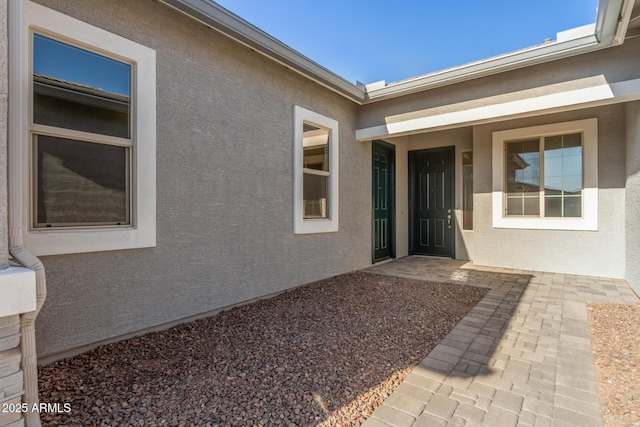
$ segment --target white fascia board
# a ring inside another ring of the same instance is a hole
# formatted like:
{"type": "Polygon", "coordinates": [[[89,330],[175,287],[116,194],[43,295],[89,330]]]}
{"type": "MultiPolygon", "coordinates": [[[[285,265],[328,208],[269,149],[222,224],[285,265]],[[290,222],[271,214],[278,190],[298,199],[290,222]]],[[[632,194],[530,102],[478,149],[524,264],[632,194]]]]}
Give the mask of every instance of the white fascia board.
{"type": "Polygon", "coordinates": [[[569,40],[562,41],[531,47],[479,61],[397,82],[381,87],[352,84],[291,48],[212,1],[208,0],[158,0],[162,3],[208,26],[304,76],[360,105],[384,100],[512,70],[580,54],[608,47],[613,43],[616,36],[628,21],[630,14],[629,8],[622,9],[623,3],[628,4],[632,0],[600,0],[594,34],[569,40]],[[620,26],[617,18],[623,13],[620,26]]]}
{"type": "Polygon", "coordinates": [[[599,44],[594,34],[561,42],[556,42],[524,49],[440,71],[393,83],[381,88],[367,91],[368,102],[380,101],[422,91],[440,87],[468,80],[492,75],[580,54],[606,47],[599,44]]]}
{"type": "Polygon", "coordinates": [[[303,55],[214,2],[206,0],[158,0],[162,3],[192,18],[197,20],[248,47],[293,70],[331,90],[361,105],[365,98],[364,90],[351,83],[303,55]]]}
{"type": "Polygon", "coordinates": [[[367,102],[371,102],[384,100],[477,78],[573,56],[609,47],[613,45],[622,44],[632,11],[634,0],[600,0],[593,34],[568,39],[560,38],[555,42],[536,46],[482,60],[390,84],[382,88],[366,92],[367,102]]]}
{"type": "MultiPolygon", "coordinates": [[[[625,21],[628,23],[629,16],[624,17],[623,12],[630,12],[629,8],[623,9],[623,4],[625,0],[599,0],[598,9],[598,13],[596,19],[595,35],[599,42],[609,45],[614,41],[619,25],[626,26],[625,21]]],[[[629,0],[625,1],[629,4],[629,0]]]]}
{"type": "Polygon", "coordinates": [[[537,115],[575,109],[630,101],[640,99],[640,79],[631,80],[602,85],[514,101],[474,108],[431,116],[412,119],[356,130],[356,139],[360,141],[367,141],[381,138],[407,135],[425,131],[485,123],[498,120],[504,120],[533,115],[537,115]]]}

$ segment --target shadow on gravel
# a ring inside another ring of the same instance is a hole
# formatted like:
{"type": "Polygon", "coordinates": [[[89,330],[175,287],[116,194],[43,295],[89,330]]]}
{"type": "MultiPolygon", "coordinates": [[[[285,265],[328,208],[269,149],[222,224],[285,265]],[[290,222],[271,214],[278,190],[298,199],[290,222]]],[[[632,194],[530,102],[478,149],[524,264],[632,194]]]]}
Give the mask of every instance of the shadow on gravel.
{"type": "Polygon", "coordinates": [[[222,425],[293,425],[297,426],[322,425],[348,426],[361,424],[439,342],[485,295],[488,290],[476,287],[439,284],[360,272],[354,272],[303,286],[275,297],[226,311],[216,316],[106,346],[40,369],[40,399],[44,402],[70,402],[72,414],[42,414],[44,425],[222,425]]]}
{"type": "MultiPolygon", "coordinates": [[[[418,257],[406,257],[389,264],[371,267],[369,271],[376,273],[411,279],[427,280],[434,283],[444,283],[452,285],[470,285],[484,289],[488,292],[485,298],[455,327],[456,331],[443,340],[420,366],[434,372],[451,377],[478,377],[491,375],[493,371],[489,360],[495,356],[499,345],[520,302],[522,296],[532,280],[531,274],[520,274],[465,268],[466,261],[418,257]]],[[[540,325],[531,324],[527,325],[542,328],[543,319],[539,319],[540,325]]]]}

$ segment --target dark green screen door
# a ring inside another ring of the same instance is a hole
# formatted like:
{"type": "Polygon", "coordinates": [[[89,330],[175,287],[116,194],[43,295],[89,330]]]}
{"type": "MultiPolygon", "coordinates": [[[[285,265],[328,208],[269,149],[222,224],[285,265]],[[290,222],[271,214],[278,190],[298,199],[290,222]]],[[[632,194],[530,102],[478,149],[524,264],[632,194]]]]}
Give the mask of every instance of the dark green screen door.
{"type": "Polygon", "coordinates": [[[393,147],[381,142],[373,142],[372,181],[373,223],[373,262],[387,258],[394,257],[393,237],[394,227],[393,219],[394,199],[394,152],[393,147]]]}
{"type": "Polygon", "coordinates": [[[453,146],[442,149],[425,150],[409,152],[410,180],[410,199],[411,211],[410,244],[411,254],[418,255],[430,255],[450,257],[454,258],[454,249],[453,242],[454,236],[453,193],[453,146]]]}

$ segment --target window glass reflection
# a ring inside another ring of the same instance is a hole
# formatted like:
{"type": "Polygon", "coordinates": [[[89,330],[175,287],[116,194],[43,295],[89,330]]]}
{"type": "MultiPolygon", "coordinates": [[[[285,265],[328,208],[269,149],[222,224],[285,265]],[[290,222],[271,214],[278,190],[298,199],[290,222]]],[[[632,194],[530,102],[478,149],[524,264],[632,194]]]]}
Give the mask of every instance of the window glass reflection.
{"type": "Polygon", "coordinates": [[[473,152],[462,152],[463,168],[463,230],[473,230],[473,152]]]}
{"type": "Polygon", "coordinates": [[[130,126],[131,66],[127,64],[34,33],[33,40],[33,123],[125,138],[130,138],[130,126]]]}
{"type": "Polygon", "coordinates": [[[329,129],[322,129],[306,123],[305,122],[303,132],[304,168],[325,171],[329,171],[329,157],[328,155],[329,129]]]}
{"type": "Polygon", "coordinates": [[[544,153],[545,212],[546,217],[581,217],[582,171],[582,137],[580,133],[575,134],[559,135],[545,138],[544,153]]]}
{"type": "Polygon", "coordinates": [[[506,148],[507,152],[506,161],[507,215],[539,215],[540,169],[540,143],[539,139],[531,139],[533,140],[516,141],[507,143],[506,148]]]}
{"type": "Polygon", "coordinates": [[[330,130],[307,123],[303,123],[303,218],[308,219],[322,219],[328,217],[328,185],[330,173],[329,166],[329,142],[330,130]]]}

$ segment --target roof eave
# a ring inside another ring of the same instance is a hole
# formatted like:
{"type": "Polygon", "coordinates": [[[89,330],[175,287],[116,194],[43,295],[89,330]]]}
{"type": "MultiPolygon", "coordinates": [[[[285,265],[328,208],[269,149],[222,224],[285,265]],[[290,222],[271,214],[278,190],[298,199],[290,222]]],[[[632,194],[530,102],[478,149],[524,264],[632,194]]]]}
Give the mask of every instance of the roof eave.
{"type": "Polygon", "coordinates": [[[365,100],[365,92],[360,88],[313,61],[214,2],[203,0],[158,0],[162,3],[182,13],[231,38],[257,52],[264,55],[286,67],[347,98],[359,104],[365,100]]]}
{"type": "Polygon", "coordinates": [[[594,34],[560,42],[550,43],[528,48],[487,59],[393,83],[381,88],[368,91],[366,95],[368,103],[393,98],[473,79],[492,75],[507,71],[518,69],[593,51],[616,45],[622,44],[634,4],[634,0],[600,0],[596,20],[594,34]]]}
{"type": "Polygon", "coordinates": [[[541,45],[448,69],[389,84],[378,89],[363,90],[363,86],[355,85],[313,61],[219,5],[210,0],[158,0],[162,3],[210,27],[267,57],[358,104],[371,103],[504,72],[556,60],[605,48],[622,43],[635,0],[600,0],[594,34],[569,40],[541,45]]]}
{"type": "Polygon", "coordinates": [[[380,101],[426,90],[500,73],[588,52],[602,47],[594,35],[587,36],[563,42],[557,42],[525,49],[448,69],[389,84],[384,87],[367,92],[368,102],[380,101]]]}

